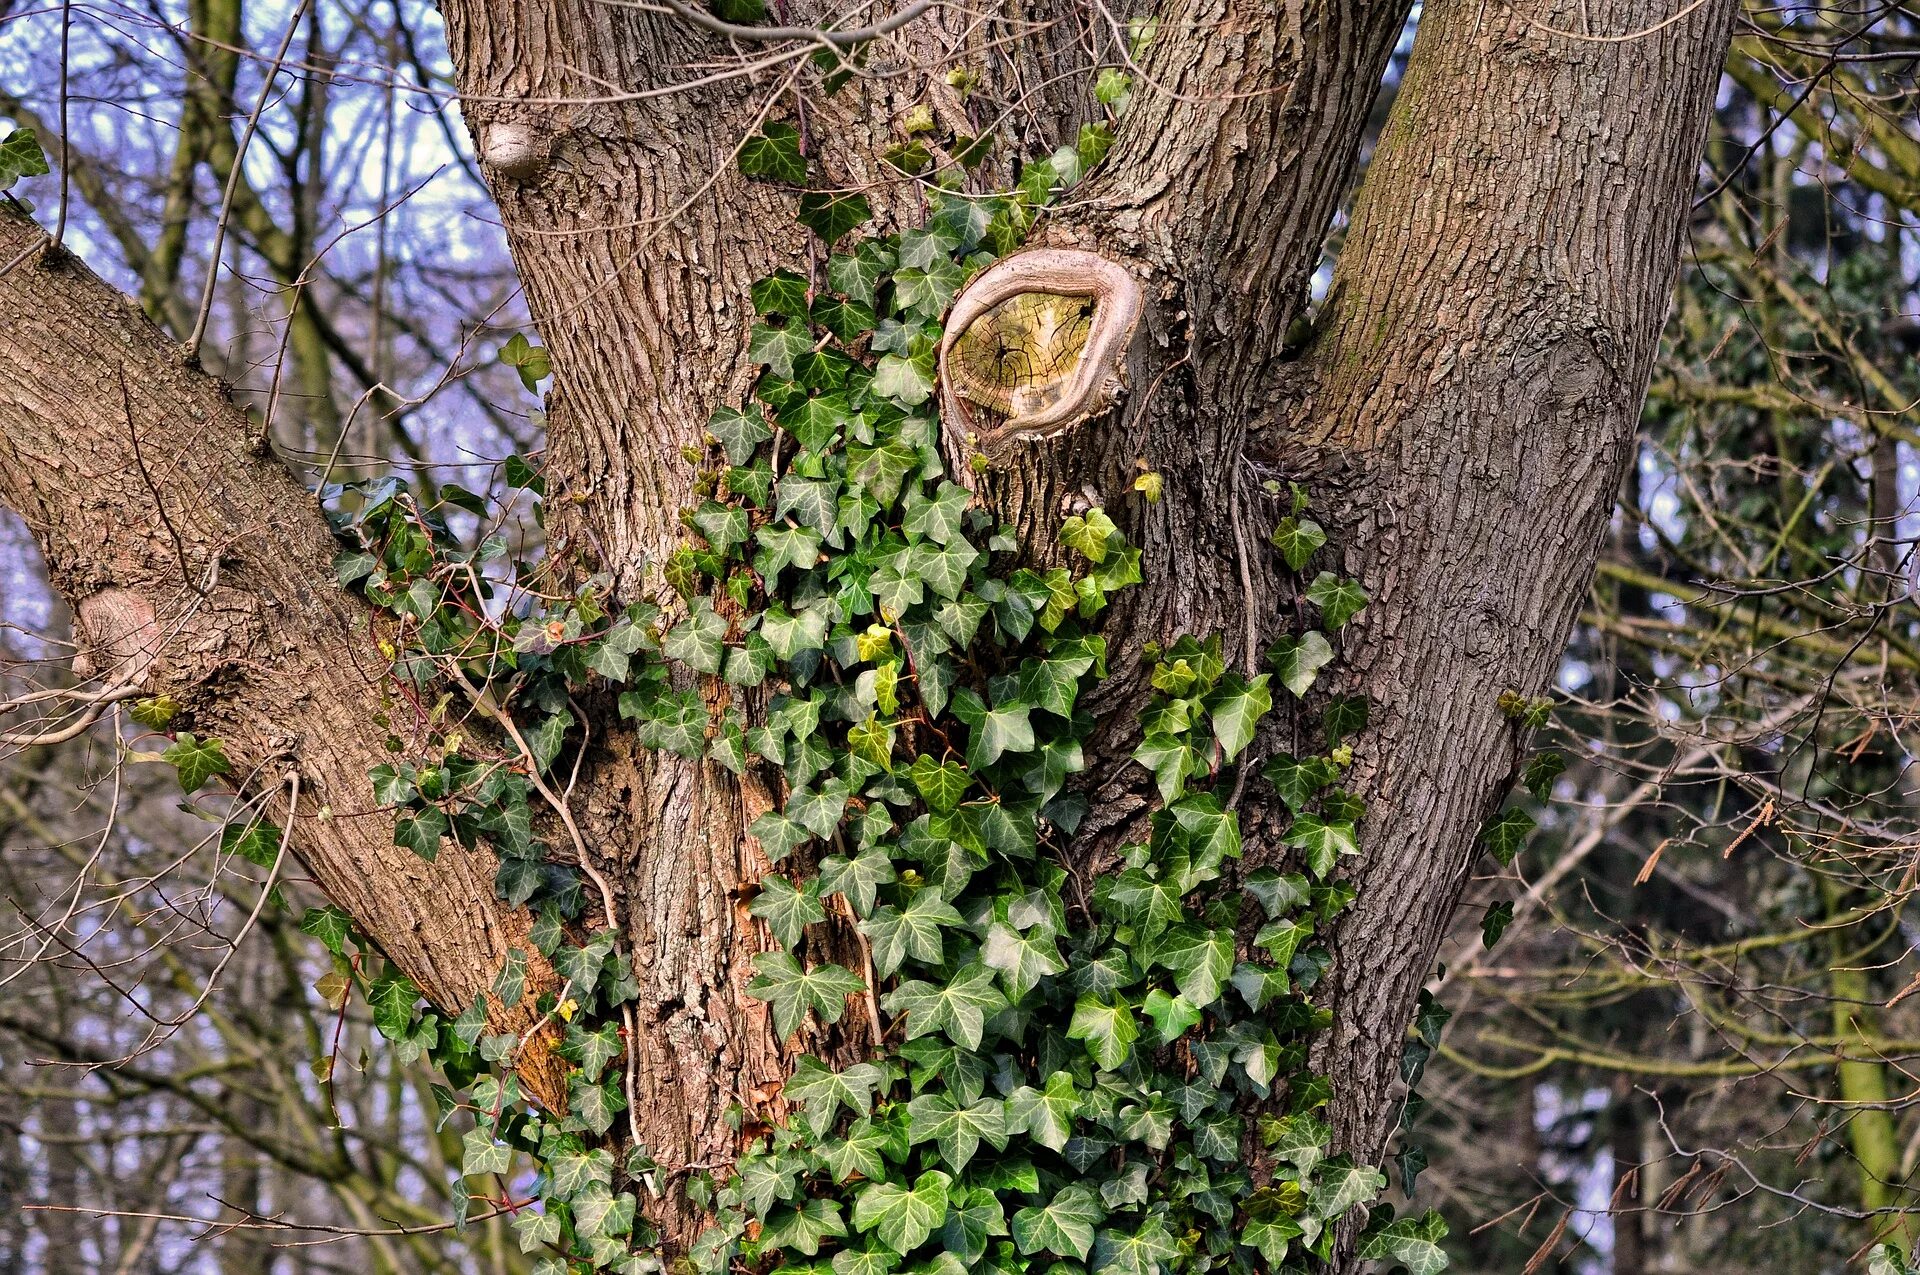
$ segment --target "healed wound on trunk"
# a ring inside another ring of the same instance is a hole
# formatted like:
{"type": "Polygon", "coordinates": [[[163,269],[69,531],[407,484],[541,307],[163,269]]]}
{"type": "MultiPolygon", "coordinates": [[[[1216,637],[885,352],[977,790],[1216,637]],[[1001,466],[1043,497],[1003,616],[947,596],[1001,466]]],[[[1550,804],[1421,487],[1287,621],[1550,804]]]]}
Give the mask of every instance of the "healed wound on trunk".
{"type": "Polygon", "coordinates": [[[945,327],[940,366],[945,416],[969,432],[982,452],[991,455],[1012,438],[1052,437],[1115,405],[1125,390],[1123,360],[1141,312],[1141,289],[1124,267],[1090,252],[1068,249],[1036,249],[1008,257],[980,274],[957,300],[945,327]]]}

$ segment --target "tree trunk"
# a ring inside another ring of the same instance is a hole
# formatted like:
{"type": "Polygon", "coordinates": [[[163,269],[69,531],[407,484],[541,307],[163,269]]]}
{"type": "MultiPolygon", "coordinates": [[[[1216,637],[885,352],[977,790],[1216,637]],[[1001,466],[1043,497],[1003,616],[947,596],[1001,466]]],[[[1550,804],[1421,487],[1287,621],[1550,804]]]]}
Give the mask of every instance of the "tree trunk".
{"type": "MultiPolygon", "coordinates": [[[[1146,582],[1107,625],[1114,653],[1083,853],[1096,857],[1148,811],[1146,775],[1127,763],[1144,642],[1223,630],[1237,662],[1294,624],[1264,542],[1279,512],[1262,481],[1300,479],[1373,603],[1345,636],[1346,687],[1372,699],[1373,724],[1355,743],[1365,851],[1324,998],[1338,1016],[1318,1063],[1336,1079],[1339,1146],[1369,1159],[1383,1148],[1404,1029],[1470,865],[1478,825],[1497,806],[1524,742],[1496,701],[1545,686],[1583,593],[1640,405],[1667,300],[1705,120],[1735,6],[1718,0],[1632,40],[1569,38],[1494,5],[1441,0],[1426,7],[1413,60],[1370,168],[1331,298],[1304,360],[1284,358],[1406,6],[1310,0],[1277,11],[1232,0],[1170,0],[1107,167],[1037,237],[1123,261],[1148,296],[1128,375],[1134,398],[1053,440],[1018,446],[976,481],[981,498],[1037,546],[1051,545],[1061,514],[1100,502],[1145,551],[1146,582]],[[1166,481],[1156,505],[1125,495],[1143,462],[1166,481]]],[[[1040,151],[1080,118],[1079,88],[1029,91],[1030,70],[1074,46],[1073,6],[1022,13],[1045,31],[1003,58],[965,15],[934,13],[882,44],[869,66],[908,67],[797,108],[775,79],[661,92],[723,43],[667,17],[595,0],[443,5],[470,126],[553,365],[548,483],[556,555],[634,595],[678,540],[691,477],[681,457],[715,406],[742,398],[751,281],[806,254],[788,194],[739,178],[732,149],[767,117],[796,121],[834,185],[877,184],[891,120],[916,103],[966,117],[937,68],[985,66],[985,95],[1025,96],[1040,151]]],[[[0,278],[0,495],[32,526],[101,666],[127,669],[178,629],[140,685],[182,700],[184,725],[225,738],[239,773],[299,766],[305,798],[294,842],[320,882],[443,1007],[468,1004],[527,923],[495,901],[484,858],[449,845],[431,867],[394,846],[362,776],[384,751],[367,613],[330,584],[328,534],[303,491],[254,442],[255,429],[147,323],[74,263],[59,257],[0,278]]],[[[867,1030],[856,1010],[830,1037],[781,1043],[743,985],[766,940],[741,894],[768,866],[744,827],[779,796],[717,767],[644,751],[610,714],[594,720],[579,812],[588,852],[613,884],[638,976],[635,1130],[668,1169],[730,1163],[739,1147],[725,1108],[767,1106],[795,1047],[842,1054],[867,1030]]],[[[1560,7],[1540,22],[1618,36],[1669,16],[1654,0],[1560,7]]],[[[1278,818],[1251,792],[1244,814],[1249,866],[1281,859],[1278,818]]],[[[884,222],[917,218],[915,189],[902,183],[875,196],[884,222]]],[[[11,216],[0,223],[0,254],[11,259],[35,232],[11,216]]],[[[657,1219],[682,1243],[699,1223],[683,1200],[657,1219]]]]}

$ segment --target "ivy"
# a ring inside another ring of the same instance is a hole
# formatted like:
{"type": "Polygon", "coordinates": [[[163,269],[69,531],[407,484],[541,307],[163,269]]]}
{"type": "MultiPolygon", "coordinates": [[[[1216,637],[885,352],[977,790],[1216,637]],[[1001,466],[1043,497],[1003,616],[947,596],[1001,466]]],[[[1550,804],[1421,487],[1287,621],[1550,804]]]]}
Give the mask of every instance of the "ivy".
{"type": "MultiPolygon", "coordinates": [[[[767,937],[744,989],[798,1060],[773,1111],[740,1112],[745,1151],[723,1176],[680,1179],[714,1226],[683,1258],[695,1273],[780,1270],[797,1275],[1147,1275],[1192,1271],[1298,1272],[1331,1254],[1337,1224],[1378,1197],[1385,1175],[1335,1152],[1320,1109],[1333,1089],[1306,1061],[1330,1014],[1311,997],[1332,958],[1322,939],[1355,895],[1338,875],[1361,850],[1362,802],[1340,785],[1369,712],[1362,696],[1324,693],[1338,633],[1368,605],[1359,583],[1307,567],[1327,539],[1299,490],[1271,540],[1319,625],[1275,640],[1261,670],[1229,669],[1219,636],[1183,636],[1127,654],[1126,674],[1147,687],[1131,778],[1160,799],[1108,870],[1083,880],[1069,853],[1089,802],[1075,787],[1095,734],[1087,692],[1114,672],[1101,622],[1112,600],[1142,578],[1142,554],[1102,506],[1065,518],[1043,567],[944,470],[933,394],[941,315],[974,272],[1017,244],[1041,208],[1103,154],[1111,134],[1096,127],[1025,169],[1014,193],[975,198],[933,181],[925,227],[855,239],[873,212],[864,196],[803,190],[798,217],[830,250],[817,270],[781,269],[750,287],[752,399],[716,408],[695,447],[685,543],[663,563],[650,597],[612,599],[602,578],[563,586],[527,563],[491,575],[412,494],[389,479],[326,492],[343,545],[336,576],[387,614],[393,681],[420,700],[439,677],[480,689],[512,717],[525,750],[478,744],[436,715],[428,739],[398,737],[369,780],[400,844],[430,860],[446,840],[496,851],[499,896],[533,915],[529,939],[560,985],[530,992],[528,951],[514,949],[489,990],[556,1026],[569,1089],[564,1113],[525,1103],[510,1072],[526,1041],[488,1033],[485,996],[448,1020],[329,909],[303,922],[363,988],[377,1025],[404,1057],[431,1055],[464,1099],[463,1174],[508,1174],[516,1152],[532,1156],[538,1200],[512,1223],[543,1275],[659,1269],[646,1204],[670,1177],[624,1134],[623,1009],[640,991],[615,929],[590,929],[586,887],[540,812],[546,775],[579,763],[578,703],[614,704],[643,747],[758,774],[779,797],[746,831],[773,868],[743,896],[767,937]],[[1239,800],[1256,773],[1288,863],[1243,870],[1239,800]],[[882,1045],[838,1069],[814,1053],[855,1007],[882,1045]],[[1260,746],[1277,695],[1318,745],[1300,741],[1299,757],[1260,746]]],[[[1370,1255],[1429,1272],[1445,1225],[1376,1211],[1361,1242],[1370,1255]]],[[[804,188],[810,168],[797,129],[771,121],[739,150],[745,175],[804,188]]],[[[217,744],[179,735],[182,782],[210,777],[217,744]]],[[[516,456],[502,481],[539,492],[539,471],[516,456]]],[[[1101,102],[1122,110],[1131,92],[1124,77],[1102,77],[1101,102]]],[[[1423,1006],[1421,1049],[1435,1047],[1443,1017],[1423,1006]]],[[[1144,468],[1130,489],[1159,500],[1160,476],[1144,468]]],[[[252,858],[274,847],[240,832],[232,848],[252,858]]],[[[515,366],[546,372],[528,345],[515,366]]]]}

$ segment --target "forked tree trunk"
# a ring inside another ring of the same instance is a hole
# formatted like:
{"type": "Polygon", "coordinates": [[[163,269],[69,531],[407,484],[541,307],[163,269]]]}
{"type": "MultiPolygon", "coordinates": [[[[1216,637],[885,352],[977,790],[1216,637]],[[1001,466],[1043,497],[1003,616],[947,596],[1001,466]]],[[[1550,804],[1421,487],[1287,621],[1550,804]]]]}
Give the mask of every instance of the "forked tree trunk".
{"type": "MultiPolygon", "coordinates": [[[[1546,684],[1585,586],[1655,351],[1733,0],[1713,0],[1673,22],[1667,0],[1562,4],[1524,19],[1498,0],[1439,0],[1426,6],[1411,65],[1371,164],[1332,295],[1303,359],[1283,360],[1406,6],[1309,0],[1275,9],[1236,0],[1169,0],[1114,153],[1037,238],[1123,261],[1147,290],[1126,403],[1050,442],[1024,445],[976,483],[982,500],[1042,544],[1075,507],[1102,502],[1145,550],[1147,582],[1107,624],[1117,674],[1097,701],[1107,721],[1091,780],[1099,799],[1078,853],[1096,854],[1148,810],[1146,775],[1125,761],[1141,643],[1221,630],[1236,663],[1295,623],[1265,543],[1278,512],[1262,483],[1302,480],[1373,605],[1345,632],[1341,686],[1373,700],[1372,726],[1355,742],[1364,852],[1325,998],[1337,1015],[1319,1061],[1339,1081],[1333,1114],[1343,1148],[1376,1157],[1392,1124],[1392,1080],[1413,1001],[1523,742],[1496,705],[1503,689],[1536,695],[1546,684]],[[1125,494],[1142,461],[1166,478],[1154,506],[1125,494]]],[[[677,539],[690,476],[680,457],[714,407],[745,391],[749,283],[806,255],[788,195],[737,177],[732,147],[765,117],[800,119],[833,183],[874,183],[892,119],[915,103],[964,112],[939,75],[965,63],[1009,98],[1050,79],[1086,15],[1065,2],[1028,5],[1020,16],[1049,32],[1007,55],[963,14],[928,15],[868,64],[911,68],[798,109],[774,79],[657,93],[722,44],[666,18],[593,0],[443,4],[469,122],[554,367],[549,484],[557,553],[634,593],[677,539]]],[[[123,629],[183,636],[144,678],[182,701],[187,725],[223,736],[239,768],[296,766],[330,820],[302,819],[295,843],[322,884],[442,1005],[464,1006],[526,924],[493,901],[484,866],[451,848],[430,868],[391,846],[361,776],[382,749],[366,614],[327,579],[327,536],[306,495],[252,443],[245,418],[83,269],[56,259],[0,278],[0,498],[28,519],[102,661],[134,656],[123,629]]],[[[835,1038],[781,1043],[742,986],[764,937],[739,900],[767,865],[743,828],[779,796],[711,765],[645,753],[610,719],[595,722],[581,824],[618,898],[640,981],[637,1129],[665,1165],[726,1164],[738,1149],[724,1109],[762,1101],[790,1064],[789,1047],[842,1052],[865,1031],[853,1013],[835,1038]]],[[[1085,106],[1074,83],[1031,92],[1032,152],[1058,141],[1085,106]]],[[[1278,821],[1250,791],[1244,828],[1251,862],[1278,860],[1278,821]]],[[[897,224],[917,217],[912,189],[888,188],[875,202],[897,224]]],[[[13,257],[33,232],[0,221],[0,256],[13,257]]],[[[659,1218],[682,1241],[698,1222],[683,1204],[659,1218]]],[[[1280,713],[1269,743],[1297,728],[1280,713]]]]}

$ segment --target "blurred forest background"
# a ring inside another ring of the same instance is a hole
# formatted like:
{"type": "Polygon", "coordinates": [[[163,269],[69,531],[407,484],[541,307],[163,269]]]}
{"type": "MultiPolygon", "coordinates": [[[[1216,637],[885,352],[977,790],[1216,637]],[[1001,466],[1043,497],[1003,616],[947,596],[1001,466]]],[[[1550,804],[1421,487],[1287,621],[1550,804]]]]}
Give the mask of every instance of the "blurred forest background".
{"type": "MultiPolygon", "coordinates": [[[[1832,7],[1748,5],[1724,78],[1662,356],[1598,575],[1565,657],[1545,740],[1565,764],[1534,763],[1538,832],[1511,865],[1485,860],[1432,989],[1453,1019],[1412,1083],[1396,1178],[1452,1221],[1454,1269],[1467,1272],[1821,1272],[1863,1268],[1877,1240],[1920,1234],[1920,938],[1908,906],[1920,879],[1920,363],[1920,9],[1851,0],[1832,7]]],[[[417,0],[115,0],[50,8],[0,0],[0,117],[38,134],[56,170],[15,187],[47,220],[65,197],[68,243],[181,339],[206,321],[205,359],[269,425],[273,445],[315,483],[391,472],[434,488],[456,509],[494,481],[501,458],[541,446],[538,405],[501,349],[525,324],[511,264],[454,101],[434,8],[417,0]]],[[[516,1272],[528,1268],[501,1219],[449,1228],[456,1135],[439,1131],[427,1072],[401,1064],[336,997],[324,951],[297,930],[302,882],[235,947],[264,872],[220,844],[217,801],[182,802],[169,768],[115,765],[117,714],[81,749],[0,749],[0,1270],[15,1272],[516,1272]]],[[[68,630],[22,527],[0,509],[0,698],[57,675],[68,630]]]]}

